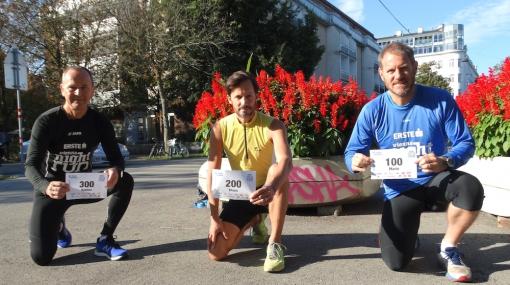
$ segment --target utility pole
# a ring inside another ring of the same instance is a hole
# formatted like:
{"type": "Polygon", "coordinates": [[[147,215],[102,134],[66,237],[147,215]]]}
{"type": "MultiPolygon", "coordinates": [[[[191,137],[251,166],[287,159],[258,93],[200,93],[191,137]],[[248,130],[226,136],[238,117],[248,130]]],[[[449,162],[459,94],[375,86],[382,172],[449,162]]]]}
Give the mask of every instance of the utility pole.
{"type": "Polygon", "coordinates": [[[22,112],[20,98],[20,90],[26,91],[28,88],[28,67],[21,52],[15,47],[12,47],[8,52],[4,62],[5,86],[8,89],[16,89],[17,99],[17,117],[18,121],[19,141],[19,158],[21,163],[23,161],[22,152],[23,141],[22,130],[22,112]]]}

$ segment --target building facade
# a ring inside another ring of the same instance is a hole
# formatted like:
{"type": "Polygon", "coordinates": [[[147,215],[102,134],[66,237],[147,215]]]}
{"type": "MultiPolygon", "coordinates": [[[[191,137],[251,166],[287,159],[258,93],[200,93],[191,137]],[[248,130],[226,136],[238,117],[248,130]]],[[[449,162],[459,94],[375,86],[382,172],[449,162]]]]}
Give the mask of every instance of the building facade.
{"type": "Polygon", "coordinates": [[[442,25],[426,32],[421,28],[418,29],[416,33],[404,34],[400,31],[397,31],[394,36],[390,36],[377,39],[378,44],[381,48],[392,42],[400,42],[406,44],[414,49],[415,57],[418,64],[435,62],[433,69],[450,81],[450,86],[454,97],[465,91],[468,85],[473,82],[478,76],[476,68],[470,59],[467,53],[467,47],[464,43],[464,28],[462,24],[442,25]]]}
{"type": "Polygon", "coordinates": [[[310,11],[318,17],[318,34],[320,41],[320,45],[323,45],[325,49],[321,59],[315,69],[314,74],[318,76],[328,76],[333,80],[340,80],[347,82],[349,78],[353,78],[369,95],[373,92],[380,93],[384,91],[384,86],[378,74],[378,67],[377,58],[380,48],[373,34],[345,14],[340,10],[326,0],[293,0],[300,7],[302,12],[310,11]]]}

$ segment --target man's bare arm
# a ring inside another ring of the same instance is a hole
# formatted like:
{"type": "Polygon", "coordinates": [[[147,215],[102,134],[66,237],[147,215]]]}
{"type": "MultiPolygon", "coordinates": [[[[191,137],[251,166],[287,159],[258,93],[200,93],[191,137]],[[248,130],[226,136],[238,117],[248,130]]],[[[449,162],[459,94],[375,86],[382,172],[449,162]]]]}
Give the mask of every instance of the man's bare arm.
{"type": "Polygon", "coordinates": [[[209,154],[208,155],[208,167],[207,174],[206,187],[210,208],[211,216],[214,220],[219,221],[219,211],[218,207],[219,203],[219,199],[214,198],[212,191],[212,170],[221,168],[222,155],[223,149],[220,126],[218,121],[213,127],[211,131],[209,154]]]}
{"type": "Polygon", "coordinates": [[[267,178],[265,185],[267,186],[271,186],[274,190],[278,189],[287,178],[292,168],[292,157],[289,145],[287,139],[287,131],[285,125],[280,120],[274,119],[271,124],[269,134],[273,142],[276,162],[276,170],[273,176],[267,178]]]}

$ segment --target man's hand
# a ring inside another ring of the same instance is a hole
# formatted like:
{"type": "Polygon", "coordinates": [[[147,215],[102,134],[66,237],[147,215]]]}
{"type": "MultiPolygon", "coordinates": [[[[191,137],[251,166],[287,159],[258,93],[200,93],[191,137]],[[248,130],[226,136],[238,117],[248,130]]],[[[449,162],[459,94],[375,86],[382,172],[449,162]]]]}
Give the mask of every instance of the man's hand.
{"type": "Polygon", "coordinates": [[[112,167],[105,170],[104,172],[107,176],[107,189],[113,189],[117,183],[118,181],[119,176],[119,172],[117,168],[116,167],[112,167]]]}
{"type": "Polygon", "coordinates": [[[445,160],[439,157],[437,157],[434,153],[430,153],[422,156],[417,159],[416,162],[422,170],[423,172],[428,173],[438,173],[443,171],[447,169],[449,167],[448,166],[445,160]]]}
{"type": "Polygon", "coordinates": [[[361,172],[365,171],[367,167],[368,167],[372,164],[372,160],[367,156],[361,153],[355,153],[352,159],[352,163],[351,167],[353,171],[361,172]]]}
{"type": "Polygon", "coordinates": [[[273,199],[275,190],[274,190],[272,186],[266,185],[264,185],[254,192],[250,194],[250,202],[255,205],[265,206],[269,204],[273,199]]]}
{"type": "Polygon", "coordinates": [[[53,199],[61,199],[65,197],[66,193],[70,191],[69,185],[67,183],[59,181],[51,181],[48,186],[45,192],[45,194],[49,197],[53,199]]]}
{"type": "Polygon", "coordinates": [[[208,238],[207,243],[209,249],[213,249],[215,247],[217,236],[221,233],[226,240],[228,239],[228,238],[226,233],[223,228],[223,224],[221,220],[217,220],[211,217],[211,221],[208,238]]]}

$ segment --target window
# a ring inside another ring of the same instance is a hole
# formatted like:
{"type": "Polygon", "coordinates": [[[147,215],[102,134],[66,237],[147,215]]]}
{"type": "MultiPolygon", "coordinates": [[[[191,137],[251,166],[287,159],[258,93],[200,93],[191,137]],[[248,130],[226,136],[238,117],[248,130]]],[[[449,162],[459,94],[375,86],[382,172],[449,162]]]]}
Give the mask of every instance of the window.
{"type": "Polygon", "coordinates": [[[450,82],[455,82],[455,78],[454,74],[452,74],[449,76],[450,82]]]}
{"type": "Polygon", "coordinates": [[[435,34],[433,40],[435,42],[439,42],[443,41],[443,34],[441,33],[439,34],[435,34]]]}
{"type": "Polygon", "coordinates": [[[455,49],[455,44],[453,43],[447,43],[446,46],[446,50],[450,50],[455,49]]]}
{"type": "Polygon", "coordinates": [[[449,62],[449,67],[453,68],[455,65],[455,59],[450,59],[449,62]]]}

